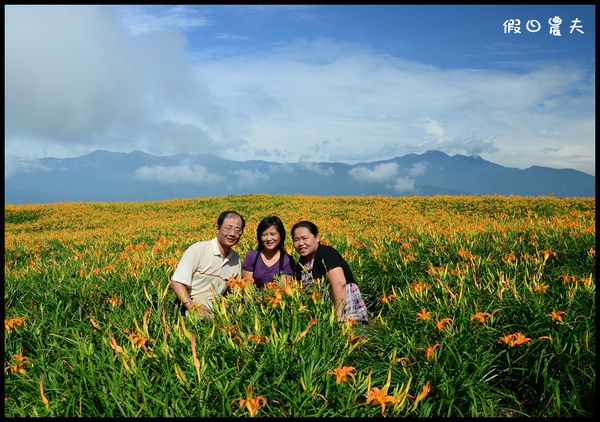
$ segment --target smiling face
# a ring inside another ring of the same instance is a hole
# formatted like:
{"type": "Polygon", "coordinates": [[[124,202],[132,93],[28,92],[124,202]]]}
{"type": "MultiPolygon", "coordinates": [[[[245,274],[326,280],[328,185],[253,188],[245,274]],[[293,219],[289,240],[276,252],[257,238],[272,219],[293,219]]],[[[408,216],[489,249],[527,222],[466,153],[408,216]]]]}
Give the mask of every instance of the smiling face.
{"type": "Polygon", "coordinates": [[[308,228],[304,227],[297,227],[292,234],[293,241],[293,245],[295,249],[302,257],[308,261],[312,259],[318,247],[319,243],[319,237],[312,234],[308,228]]]}
{"type": "Polygon", "coordinates": [[[261,244],[263,249],[267,251],[274,251],[278,248],[281,241],[281,236],[275,225],[269,227],[261,233],[261,244]]]}
{"type": "Polygon", "coordinates": [[[233,215],[225,218],[221,226],[217,228],[217,239],[220,245],[224,250],[228,250],[237,243],[240,239],[243,230],[242,227],[242,221],[237,215],[233,215]]]}

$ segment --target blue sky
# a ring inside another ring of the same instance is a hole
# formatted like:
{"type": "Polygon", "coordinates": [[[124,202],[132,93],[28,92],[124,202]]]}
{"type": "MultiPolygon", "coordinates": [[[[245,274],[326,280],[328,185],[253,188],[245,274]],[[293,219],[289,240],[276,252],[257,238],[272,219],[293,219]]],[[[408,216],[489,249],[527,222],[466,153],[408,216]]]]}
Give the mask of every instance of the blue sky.
{"type": "Polygon", "coordinates": [[[235,160],[261,159],[279,162],[317,161],[366,162],[435,149],[451,154],[476,154],[501,165],[525,169],[533,165],[576,169],[595,175],[595,6],[446,5],[350,5],[106,6],[5,6],[5,175],[28,170],[21,159],[77,156],[99,149],[127,152],[139,150],[158,155],[210,152],[235,160]],[[504,21],[519,18],[521,34],[504,33],[504,21]],[[549,18],[561,17],[560,36],[550,34],[549,18]],[[538,32],[528,32],[525,22],[535,19],[542,25],[538,32]],[[584,33],[569,29],[576,18],[584,33]]]}

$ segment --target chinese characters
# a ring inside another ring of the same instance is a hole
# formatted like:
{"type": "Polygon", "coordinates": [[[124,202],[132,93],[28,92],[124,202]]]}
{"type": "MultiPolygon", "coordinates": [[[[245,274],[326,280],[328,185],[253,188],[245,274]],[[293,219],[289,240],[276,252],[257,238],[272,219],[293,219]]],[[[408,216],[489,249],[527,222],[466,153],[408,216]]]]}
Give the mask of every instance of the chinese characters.
{"type": "MultiPolygon", "coordinates": [[[[559,16],[554,16],[547,19],[548,27],[548,34],[552,36],[558,37],[562,36],[561,30],[561,26],[563,22],[562,18],[559,16]]],[[[515,18],[504,20],[503,25],[503,30],[505,34],[522,34],[521,29],[521,19],[515,18]]],[[[542,25],[538,19],[530,19],[525,22],[525,30],[530,33],[536,33],[542,30],[542,25]]],[[[569,34],[576,32],[580,34],[584,34],[582,21],[577,17],[570,21],[569,34]]]]}

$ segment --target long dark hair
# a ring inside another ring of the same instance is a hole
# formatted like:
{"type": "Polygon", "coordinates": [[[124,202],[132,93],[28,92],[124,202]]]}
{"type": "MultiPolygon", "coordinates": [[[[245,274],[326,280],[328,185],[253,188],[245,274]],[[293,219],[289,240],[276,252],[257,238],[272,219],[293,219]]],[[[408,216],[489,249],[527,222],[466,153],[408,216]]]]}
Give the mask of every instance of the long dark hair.
{"type": "Polygon", "coordinates": [[[261,236],[263,232],[271,226],[275,226],[280,236],[280,240],[278,248],[282,253],[285,253],[285,244],[286,234],[284,225],[280,218],[276,216],[269,216],[262,219],[258,225],[257,230],[257,241],[258,243],[257,250],[261,251],[262,247],[262,241],[261,236]]]}

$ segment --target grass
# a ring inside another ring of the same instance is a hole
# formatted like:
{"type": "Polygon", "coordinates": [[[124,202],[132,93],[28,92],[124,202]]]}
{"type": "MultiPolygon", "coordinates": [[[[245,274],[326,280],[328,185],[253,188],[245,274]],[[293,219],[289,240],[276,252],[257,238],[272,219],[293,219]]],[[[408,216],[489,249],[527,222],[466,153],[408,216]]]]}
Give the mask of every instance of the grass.
{"type": "Polygon", "coordinates": [[[5,206],[5,329],[4,352],[5,417],[48,416],[120,416],[125,417],[236,416],[309,417],[361,416],[536,417],[595,415],[595,198],[536,197],[323,197],[248,195],[141,203],[77,203],[5,206]],[[214,321],[180,316],[167,282],[184,250],[193,242],[213,238],[216,216],[225,209],[238,209],[247,220],[247,228],[236,250],[243,256],[254,247],[256,225],[264,216],[277,214],[289,228],[303,218],[317,223],[323,241],[336,247],[349,262],[366,301],[371,320],[368,326],[335,323],[330,301],[323,299],[323,284],[303,289],[296,285],[275,284],[263,293],[242,285],[220,302],[214,321]],[[345,366],[356,369],[338,385],[334,370],[345,366]],[[516,333],[524,334],[520,344],[509,343],[516,333]]]}

